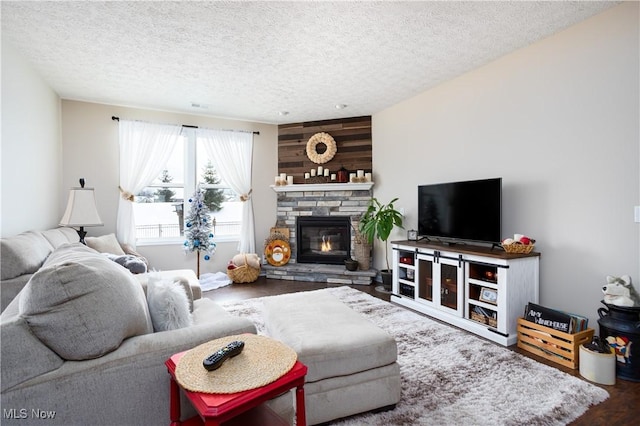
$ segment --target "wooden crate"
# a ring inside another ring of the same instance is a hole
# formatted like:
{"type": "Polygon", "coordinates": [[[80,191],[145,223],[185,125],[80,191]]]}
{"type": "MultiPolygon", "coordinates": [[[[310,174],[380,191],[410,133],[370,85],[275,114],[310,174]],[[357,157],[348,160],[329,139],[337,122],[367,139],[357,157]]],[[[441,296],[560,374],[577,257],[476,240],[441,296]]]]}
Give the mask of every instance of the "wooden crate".
{"type": "Polygon", "coordinates": [[[594,334],[594,330],[590,328],[584,331],[574,334],[570,334],[559,331],[519,318],[517,329],[517,346],[520,348],[562,365],[573,369],[577,369],[579,365],[579,349],[580,345],[590,342],[594,334]]]}

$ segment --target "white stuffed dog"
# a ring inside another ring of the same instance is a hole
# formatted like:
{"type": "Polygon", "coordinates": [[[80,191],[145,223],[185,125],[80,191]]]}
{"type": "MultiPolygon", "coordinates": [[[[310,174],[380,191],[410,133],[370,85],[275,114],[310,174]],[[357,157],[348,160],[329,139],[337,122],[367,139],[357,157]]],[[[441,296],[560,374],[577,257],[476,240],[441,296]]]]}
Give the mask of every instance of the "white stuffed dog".
{"type": "Polygon", "coordinates": [[[604,303],[626,307],[633,307],[640,306],[640,296],[631,283],[631,277],[626,275],[618,277],[607,276],[607,284],[601,288],[604,294],[604,303]]]}

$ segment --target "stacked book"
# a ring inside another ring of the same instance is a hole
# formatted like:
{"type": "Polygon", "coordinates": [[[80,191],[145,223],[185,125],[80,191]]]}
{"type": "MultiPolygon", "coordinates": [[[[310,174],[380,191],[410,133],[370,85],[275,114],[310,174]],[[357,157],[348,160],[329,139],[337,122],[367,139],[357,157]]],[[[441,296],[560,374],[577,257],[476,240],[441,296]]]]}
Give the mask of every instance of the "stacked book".
{"type": "Polygon", "coordinates": [[[526,305],[524,318],[528,321],[570,334],[572,334],[586,330],[588,326],[588,318],[583,316],[564,312],[539,305],[530,302],[526,305]]]}

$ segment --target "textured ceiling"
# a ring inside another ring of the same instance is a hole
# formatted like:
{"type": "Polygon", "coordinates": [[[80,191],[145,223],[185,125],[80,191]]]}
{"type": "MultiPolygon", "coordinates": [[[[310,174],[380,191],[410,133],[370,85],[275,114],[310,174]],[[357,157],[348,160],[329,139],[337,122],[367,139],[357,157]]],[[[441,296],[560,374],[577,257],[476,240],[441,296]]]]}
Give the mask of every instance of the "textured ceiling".
{"type": "Polygon", "coordinates": [[[618,3],[612,2],[307,2],[1,2],[2,34],[29,61],[61,98],[274,123],[297,122],[374,114],[396,103],[566,28],[618,3]],[[346,104],[348,108],[336,109],[335,104],[346,104]]]}

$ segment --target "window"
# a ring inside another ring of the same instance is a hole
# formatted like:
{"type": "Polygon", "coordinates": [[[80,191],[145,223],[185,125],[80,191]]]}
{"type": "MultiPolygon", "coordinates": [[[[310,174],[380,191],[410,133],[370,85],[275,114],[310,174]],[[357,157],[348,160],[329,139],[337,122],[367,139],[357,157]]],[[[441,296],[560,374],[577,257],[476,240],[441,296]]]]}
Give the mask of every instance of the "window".
{"type": "Polygon", "coordinates": [[[145,244],[175,242],[183,243],[184,216],[190,207],[189,198],[195,191],[197,184],[205,191],[205,201],[210,211],[211,219],[214,223],[215,242],[238,240],[242,221],[242,203],[238,197],[220,177],[212,161],[207,155],[201,141],[197,140],[195,129],[183,128],[182,134],[161,174],[149,185],[135,195],[134,210],[136,226],[135,231],[137,244],[145,244]]]}

